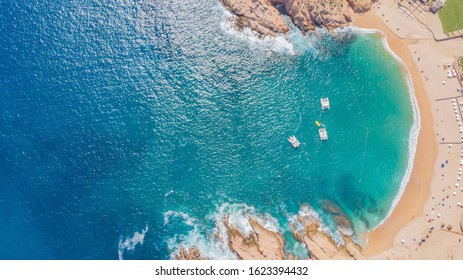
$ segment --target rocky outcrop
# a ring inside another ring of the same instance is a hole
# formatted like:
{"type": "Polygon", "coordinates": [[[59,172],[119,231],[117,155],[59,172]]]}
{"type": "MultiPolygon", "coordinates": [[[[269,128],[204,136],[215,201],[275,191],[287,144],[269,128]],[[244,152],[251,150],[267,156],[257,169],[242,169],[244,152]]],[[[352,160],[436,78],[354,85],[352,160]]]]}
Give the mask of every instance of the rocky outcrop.
{"type": "Polygon", "coordinates": [[[353,225],[352,223],[345,213],[340,207],[340,206],[328,200],[321,200],[321,205],[326,212],[330,214],[331,217],[335,223],[338,231],[339,231],[345,234],[345,235],[349,235],[353,233],[352,228],[353,230],[353,225]]]}
{"type": "MultiPolygon", "coordinates": [[[[325,211],[330,214],[336,224],[337,231],[340,235],[342,239],[339,244],[334,240],[332,236],[323,229],[321,220],[311,207],[306,205],[301,207],[301,210],[289,225],[294,236],[299,242],[304,243],[312,259],[318,260],[339,259],[349,260],[356,259],[364,259],[361,247],[354,242],[355,238],[352,228],[352,224],[339,205],[325,199],[321,204],[325,211]]],[[[247,216],[250,228],[249,232],[245,233],[241,231],[229,222],[229,217],[224,215],[221,222],[226,233],[220,236],[219,232],[224,232],[219,229],[214,237],[222,241],[226,241],[229,249],[235,254],[238,259],[249,260],[272,260],[297,259],[294,255],[284,253],[285,242],[282,234],[268,229],[261,224],[251,216],[247,216]]],[[[196,248],[190,248],[188,251],[182,246],[174,258],[182,260],[191,260],[204,259],[196,248]]]]}
{"type": "Polygon", "coordinates": [[[323,26],[329,29],[340,27],[344,27],[352,21],[349,10],[349,5],[356,12],[364,12],[368,11],[375,0],[332,0],[328,1],[316,0],[221,0],[224,5],[236,16],[234,22],[237,28],[241,30],[245,28],[249,28],[263,35],[275,36],[276,33],[286,33],[289,29],[277,8],[278,5],[282,5],[285,9],[294,24],[304,33],[315,28],[317,26],[323,26]]]}
{"type": "Polygon", "coordinates": [[[332,29],[338,27],[343,27],[351,21],[348,8],[348,4],[342,1],[321,1],[299,0],[272,0],[273,4],[283,4],[290,17],[295,25],[304,32],[314,29],[317,26],[323,26],[332,29]]]}
{"type": "Polygon", "coordinates": [[[204,260],[204,258],[202,258],[200,253],[198,249],[193,247],[191,247],[188,251],[182,246],[179,251],[178,254],[176,254],[174,258],[178,260],[204,260]]]}
{"type": "Polygon", "coordinates": [[[363,13],[368,11],[371,9],[373,2],[376,2],[377,0],[372,1],[370,0],[347,0],[354,11],[354,12],[359,13],[363,13]]]}
{"type": "Polygon", "coordinates": [[[248,219],[253,231],[249,236],[244,235],[241,231],[229,225],[225,219],[223,224],[227,227],[228,244],[231,250],[236,254],[239,259],[250,260],[281,260],[285,259],[283,237],[279,233],[271,231],[265,228],[253,219],[249,218],[248,219]]]}
{"type": "MultiPolygon", "coordinates": [[[[353,241],[351,237],[341,233],[343,240],[343,244],[337,244],[333,238],[327,233],[321,229],[321,221],[320,221],[313,217],[299,215],[297,218],[299,222],[303,224],[305,228],[303,235],[303,241],[306,245],[312,259],[319,260],[324,260],[341,259],[345,260],[364,259],[362,252],[362,248],[353,241]]],[[[293,231],[293,234],[298,235],[301,239],[301,234],[293,231]]]]}
{"type": "Polygon", "coordinates": [[[276,33],[285,33],[289,31],[288,27],[281,16],[278,10],[266,0],[222,0],[222,2],[236,17],[234,22],[236,27],[241,31],[245,28],[249,28],[261,34],[275,36],[276,33]]]}

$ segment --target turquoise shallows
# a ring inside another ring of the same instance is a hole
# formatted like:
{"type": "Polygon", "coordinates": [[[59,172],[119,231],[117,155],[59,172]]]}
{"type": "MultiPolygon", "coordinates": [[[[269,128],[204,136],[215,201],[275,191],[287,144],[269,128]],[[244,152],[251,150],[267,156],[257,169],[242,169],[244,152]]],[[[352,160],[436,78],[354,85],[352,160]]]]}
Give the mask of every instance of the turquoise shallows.
{"type": "Polygon", "coordinates": [[[0,11],[0,188],[0,259],[167,259],[182,244],[199,246],[207,257],[233,258],[212,235],[222,214],[231,214],[231,221],[246,232],[245,214],[252,213],[269,227],[284,232],[287,250],[303,257],[305,250],[290,236],[288,223],[304,204],[310,204],[331,230],[334,223],[320,205],[327,200],[340,206],[351,220],[357,233],[373,228],[387,215],[399,190],[408,165],[410,132],[414,119],[408,88],[399,64],[384,48],[378,36],[345,31],[340,41],[321,32],[303,37],[296,29],[289,35],[263,41],[231,30],[223,9],[217,0],[166,1],[42,1],[35,3],[20,0],[6,2],[0,11]],[[316,119],[326,127],[330,140],[320,142],[316,119]],[[329,97],[332,110],[321,112],[320,97],[329,97]],[[294,134],[302,144],[294,150],[286,139],[294,134]]]}

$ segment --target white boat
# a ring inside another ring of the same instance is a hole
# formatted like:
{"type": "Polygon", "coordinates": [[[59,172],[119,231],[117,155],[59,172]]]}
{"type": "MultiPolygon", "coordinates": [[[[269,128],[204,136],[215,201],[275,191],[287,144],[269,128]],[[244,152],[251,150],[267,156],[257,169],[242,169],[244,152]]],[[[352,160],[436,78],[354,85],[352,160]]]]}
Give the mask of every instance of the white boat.
{"type": "Polygon", "coordinates": [[[322,109],[322,110],[329,109],[330,109],[330,103],[328,98],[327,97],[325,98],[321,98],[320,101],[322,109]]]}
{"type": "Polygon", "coordinates": [[[320,138],[322,141],[327,140],[328,140],[328,137],[327,132],[325,128],[320,128],[319,130],[319,134],[320,138]]]}
{"type": "Polygon", "coordinates": [[[298,148],[300,144],[300,143],[295,136],[290,136],[288,139],[288,140],[291,144],[293,148],[298,148]]]}

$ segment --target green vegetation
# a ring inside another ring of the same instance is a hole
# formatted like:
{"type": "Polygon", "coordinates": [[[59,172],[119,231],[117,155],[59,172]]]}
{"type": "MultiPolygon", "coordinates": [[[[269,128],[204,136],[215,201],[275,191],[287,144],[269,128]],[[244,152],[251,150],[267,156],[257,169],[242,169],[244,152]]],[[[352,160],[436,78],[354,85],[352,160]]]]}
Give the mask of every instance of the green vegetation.
{"type": "Polygon", "coordinates": [[[463,0],[447,0],[443,8],[438,12],[443,28],[444,32],[447,33],[462,29],[463,29],[463,0]]]}

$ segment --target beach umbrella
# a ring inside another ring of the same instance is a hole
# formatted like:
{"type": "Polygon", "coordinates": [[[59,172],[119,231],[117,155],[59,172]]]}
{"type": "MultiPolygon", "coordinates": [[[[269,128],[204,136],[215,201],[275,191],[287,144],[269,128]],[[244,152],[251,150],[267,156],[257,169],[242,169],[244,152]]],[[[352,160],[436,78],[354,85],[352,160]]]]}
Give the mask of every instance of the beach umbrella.
{"type": "Polygon", "coordinates": [[[457,180],[460,181],[461,179],[461,177],[457,177],[457,180]]]}
{"type": "Polygon", "coordinates": [[[449,224],[447,227],[447,228],[449,231],[452,230],[453,226],[449,224]]]}
{"type": "Polygon", "coordinates": [[[463,169],[461,168],[459,168],[459,171],[463,171],[463,169]]]}
{"type": "Polygon", "coordinates": [[[461,188],[461,192],[463,192],[463,188],[461,188]]]}
{"type": "Polygon", "coordinates": [[[403,244],[405,244],[406,241],[404,240],[406,239],[402,239],[401,242],[403,244]]]}
{"type": "Polygon", "coordinates": [[[456,192],[451,193],[454,195],[452,196],[456,196],[456,192]]]}
{"type": "Polygon", "coordinates": [[[459,184],[457,183],[454,185],[457,187],[459,187],[459,184]]]}
{"type": "Polygon", "coordinates": [[[437,217],[440,218],[441,216],[441,214],[437,214],[437,217]]]}
{"type": "Polygon", "coordinates": [[[459,202],[458,201],[457,206],[461,207],[463,205],[461,204],[463,203],[459,202]]]}
{"type": "Polygon", "coordinates": [[[446,81],[444,79],[442,83],[444,86],[446,83],[446,81]]]}
{"type": "Polygon", "coordinates": [[[445,227],[445,223],[442,223],[441,226],[441,228],[444,228],[445,227]]]}
{"type": "Polygon", "coordinates": [[[448,144],[448,147],[451,148],[452,146],[452,144],[448,144]]]}

